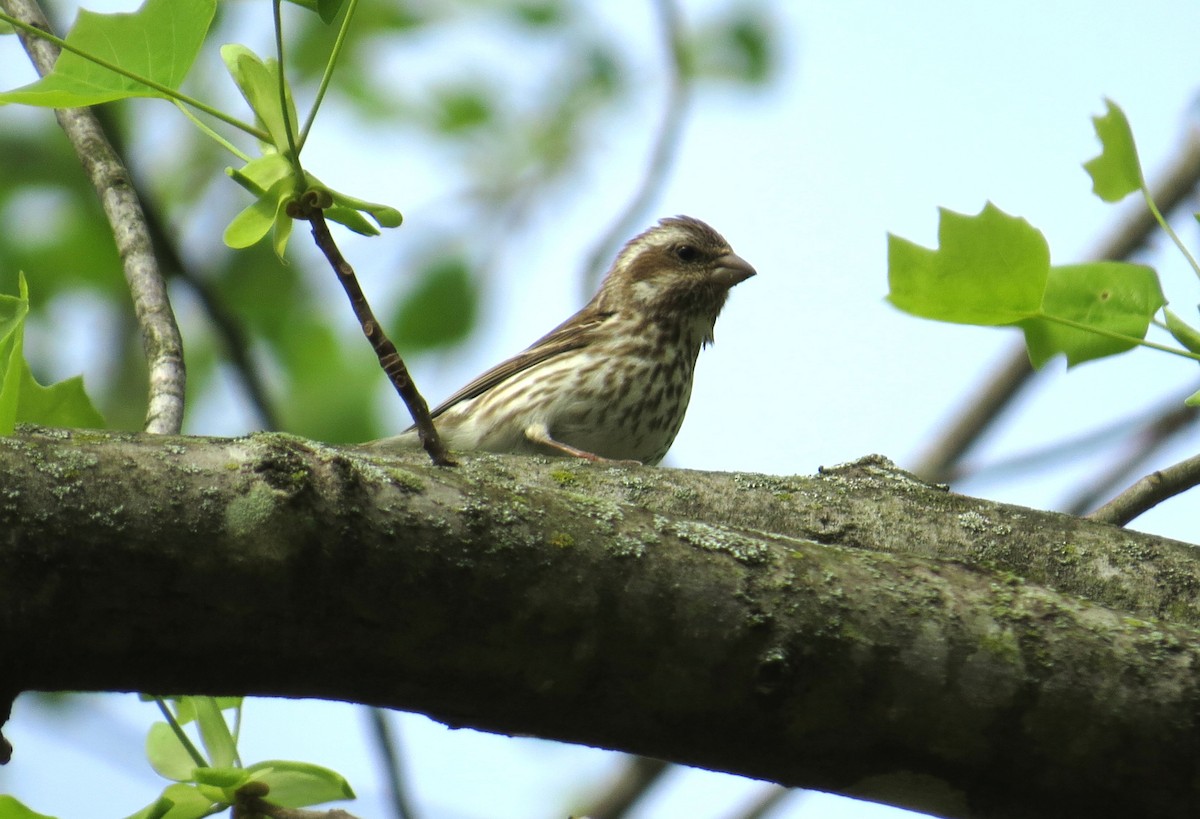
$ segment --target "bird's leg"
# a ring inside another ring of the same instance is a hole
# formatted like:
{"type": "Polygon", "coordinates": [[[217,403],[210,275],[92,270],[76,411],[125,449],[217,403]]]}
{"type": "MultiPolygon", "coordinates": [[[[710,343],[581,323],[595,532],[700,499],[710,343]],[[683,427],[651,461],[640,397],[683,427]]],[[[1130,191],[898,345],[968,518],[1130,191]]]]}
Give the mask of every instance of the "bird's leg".
{"type": "Polygon", "coordinates": [[[631,466],[641,466],[642,462],[634,460],[609,459],[555,440],[550,434],[548,427],[545,423],[539,423],[528,426],[524,431],[525,437],[530,441],[558,451],[565,455],[582,459],[597,463],[602,463],[631,466]]]}

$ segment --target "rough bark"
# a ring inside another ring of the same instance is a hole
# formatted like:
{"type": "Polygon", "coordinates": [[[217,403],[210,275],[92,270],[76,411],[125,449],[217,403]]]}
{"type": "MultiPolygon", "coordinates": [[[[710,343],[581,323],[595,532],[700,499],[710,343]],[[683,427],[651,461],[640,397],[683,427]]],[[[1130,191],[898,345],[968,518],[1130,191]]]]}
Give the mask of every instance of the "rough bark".
{"type": "Polygon", "coordinates": [[[470,458],[457,470],[431,467],[419,452],[390,459],[274,434],[234,440],[30,430],[0,441],[0,689],[130,690],[334,698],[418,711],[450,724],[585,743],[955,816],[1184,815],[1200,800],[1199,564],[1191,546],[1082,520],[957,496],[870,459],[813,478],[704,473],[495,456],[470,458]]]}

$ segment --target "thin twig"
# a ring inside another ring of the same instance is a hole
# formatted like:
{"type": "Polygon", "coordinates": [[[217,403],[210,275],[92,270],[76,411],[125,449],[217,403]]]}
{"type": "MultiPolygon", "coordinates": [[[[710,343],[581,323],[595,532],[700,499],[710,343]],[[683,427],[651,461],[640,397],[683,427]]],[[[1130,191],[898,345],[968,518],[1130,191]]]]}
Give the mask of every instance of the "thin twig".
{"type": "Polygon", "coordinates": [[[614,780],[588,809],[579,814],[590,819],[621,819],[672,766],[667,762],[647,757],[629,756],[614,780]]]}
{"type": "Polygon", "coordinates": [[[1122,486],[1138,475],[1155,453],[1181,432],[1193,425],[1198,418],[1198,409],[1179,402],[1168,412],[1162,413],[1141,427],[1137,435],[1131,435],[1125,443],[1125,452],[1104,470],[1090,476],[1071,501],[1062,506],[1061,510],[1070,514],[1081,515],[1095,508],[1105,498],[1110,496],[1122,486]]]}
{"type": "MultiPolygon", "coordinates": [[[[111,227],[140,326],[149,375],[149,392],[145,430],[152,433],[175,434],[181,431],[184,410],[185,370],[181,338],[169,300],[165,282],[158,267],[146,221],[126,169],[106,138],[103,130],[89,108],[56,109],[55,114],[77,155],[100,200],[111,227]]],[[[59,48],[47,40],[18,31],[22,43],[39,73],[44,76],[51,71],[59,54],[59,48]]],[[[0,0],[0,5],[7,14],[43,31],[50,31],[49,23],[36,0],[0,0]]]]}
{"type": "Polygon", "coordinates": [[[1162,470],[1158,470],[1141,478],[1118,496],[1085,517],[1092,520],[1123,526],[1161,502],[1200,484],[1200,454],[1162,470]]]}
{"type": "Polygon", "coordinates": [[[416,815],[412,808],[407,791],[404,774],[400,759],[399,742],[392,728],[388,710],[376,707],[371,707],[367,709],[374,742],[384,763],[385,773],[396,819],[413,819],[416,815]]]}
{"type": "Polygon", "coordinates": [[[434,463],[440,466],[452,466],[457,464],[450,456],[435,429],[427,403],[414,384],[401,357],[375,317],[351,267],[341,254],[329,230],[321,209],[311,202],[297,202],[291,214],[294,218],[302,218],[310,223],[314,240],[329,262],[347,295],[364,334],[375,351],[381,366],[408,409],[417,428],[422,445],[434,463]]]}
{"type": "Polygon", "coordinates": [[[585,298],[591,295],[612,258],[626,237],[634,233],[646,210],[662,188],[673,165],[690,101],[690,82],[684,70],[683,37],[681,16],[675,0],[656,0],[655,6],[668,59],[669,85],[664,111],[641,183],[620,214],[596,243],[586,261],[581,282],[585,298]]]}
{"type": "MultiPolygon", "coordinates": [[[[1024,343],[1014,347],[989,380],[970,400],[947,430],[927,448],[912,470],[930,482],[945,482],[961,457],[1003,411],[1035,374],[1029,363],[1024,343]]],[[[1161,211],[1169,216],[1200,184],[1200,135],[1193,129],[1188,131],[1179,153],[1151,187],[1153,199],[1159,204],[1161,211]]],[[[1143,201],[1139,206],[1128,212],[1090,257],[1099,260],[1126,260],[1143,245],[1159,225],[1143,201]]]]}

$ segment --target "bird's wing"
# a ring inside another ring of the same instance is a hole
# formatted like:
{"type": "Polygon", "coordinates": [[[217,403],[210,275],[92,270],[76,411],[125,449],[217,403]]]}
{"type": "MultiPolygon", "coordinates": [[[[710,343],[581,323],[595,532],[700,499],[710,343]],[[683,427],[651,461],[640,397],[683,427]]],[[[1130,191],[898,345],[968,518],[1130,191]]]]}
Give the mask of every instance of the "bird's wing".
{"type": "Polygon", "coordinates": [[[607,312],[590,311],[586,308],[570,318],[522,352],[484,372],[433,409],[431,414],[435,418],[456,404],[474,398],[511,377],[555,356],[584,347],[591,343],[598,328],[614,314],[607,312]]]}

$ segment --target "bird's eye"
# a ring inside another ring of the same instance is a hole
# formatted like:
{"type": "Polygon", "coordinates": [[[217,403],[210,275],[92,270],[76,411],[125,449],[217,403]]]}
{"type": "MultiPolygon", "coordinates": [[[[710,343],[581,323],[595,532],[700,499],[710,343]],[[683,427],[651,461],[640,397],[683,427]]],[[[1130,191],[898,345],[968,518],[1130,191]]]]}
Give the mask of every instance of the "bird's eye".
{"type": "Polygon", "coordinates": [[[683,244],[674,247],[674,255],[680,260],[686,263],[696,262],[700,256],[699,251],[694,246],[683,244]]]}

